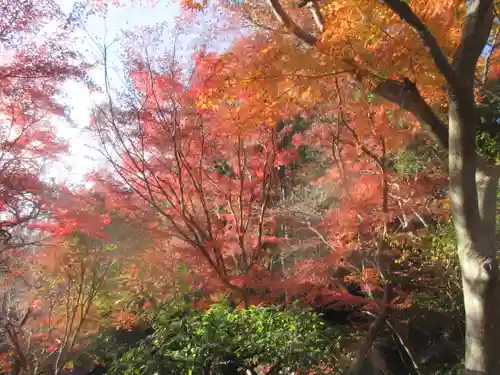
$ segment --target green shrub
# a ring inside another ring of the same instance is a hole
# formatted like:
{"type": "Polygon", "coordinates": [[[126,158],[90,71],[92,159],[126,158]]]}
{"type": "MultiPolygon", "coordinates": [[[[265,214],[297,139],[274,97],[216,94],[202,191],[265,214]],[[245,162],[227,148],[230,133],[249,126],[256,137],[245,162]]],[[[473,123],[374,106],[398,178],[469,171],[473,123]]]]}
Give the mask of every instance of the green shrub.
{"type": "Polygon", "coordinates": [[[317,314],[293,307],[282,309],[274,307],[251,307],[247,309],[237,310],[223,303],[214,305],[206,311],[184,310],[165,305],[157,315],[154,325],[154,333],[149,340],[142,341],[139,346],[126,352],[111,367],[109,374],[113,375],[198,374],[219,374],[232,373],[265,365],[274,367],[275,373],[284,368],[290,370],[324,368],[332,350],[336,345],[336,333],[322,322],[317,314]]]}

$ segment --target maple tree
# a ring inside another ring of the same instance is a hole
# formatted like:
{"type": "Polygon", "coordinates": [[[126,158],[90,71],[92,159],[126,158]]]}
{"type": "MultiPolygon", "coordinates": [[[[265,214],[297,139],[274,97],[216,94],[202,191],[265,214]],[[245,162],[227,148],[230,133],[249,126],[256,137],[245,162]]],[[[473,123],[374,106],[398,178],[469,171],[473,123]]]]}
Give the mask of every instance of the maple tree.
{"type": "Polygon", "coordinates": [[[67,150],[67,145],[57,135],[57,130],[52,121],[67,115],[67,109],[58,99],[64,83],[72,78],[89,84],[85,73],[89,66],[70,43],[72,32],[82,19],[77,5],[69,16],[64,14],[54,1],[0,1],[0,41],[2,56],[0,64],[2,93],[0,108],[1,117],[0,136],[0,165],[1,177],[0,220],[3,306],[1,326],[11,346],[16,346],[18,330],[22,330],[28,316],[22,312],[26,306],[16,309],[26,295],[27,284],[31,283],[30,276],[22,271],[28,262],[26,250],[32,249],[42,241],[57,234],[53,220],[49,218],[53,206],[55,190],[53,184],[44,180],[44,172],[48,166],[67,150]]]}
{"type": "Polygon", "coordinates": [[[96,300],[103,291],[115,259],[106,247],[89,247],[89,238],[75,233],[68,240],[37,254],[30,270],[33,274],[34,284],[30,293],[34,301],[28,309],[23,322],[12,330],[11,338],[14,348],[14,366],[22,373],[36,374],[42,371],[50,371],[55,374],[71,369],[74,363],[70,360],[77,348],[81,349],[92,330],[99,327],[99,312],[96,307],[96,300]]]}
{"type": "Polygon", "coordinates": [[[200,85],[210,85],[204,74],[210,77],[213,67],[208,58],[201,65],[197,65],[190,81],[184,86],[174,61],[163,71],[156,71],[148,60],[137,60],[142,56],[134,56],[129,68],[135,86],[129,96],[136,95],[137,100],[115,104],[111,98],[106,107],[100,107],[93,125],[102,142],[102,152],[113,165],[118,185],[124,184],[134,195],[142,199],[139,207],[145,203],[154,208],[159,216],[158,225],[171,236],[169,246],[182,252],[187,262],[191,256],[195,266],[201,256],[206,262],[198,272],[213,278],[214,273],[225,287],[242,294],[244,300],[248,298],[246,279],[258,264],[265,240],[273,240],[268,237],[270,223],[267,210],[274,193],[272,189],[277,165],[288,162],[287,158],[293,157],[293,150],[280,150],[277,143],[280,136],[274,130],[264,127],[256,134],[242,132],[231,138],[221,136],[228,132],[227,123],[216,124],[212,108],[194,95],[200,85]]]}
{"type": "Polygon", "coordinates": [[[64,15],[55,3],[48,1],[27,1],[14,2],[4,1],[0,5],[2,59],[0,66],[2,87],[1,112],[2,116],[0,165],[1,175],[1,221],[0,228],[2,241],[1,250],[3,262],[8,261],[10,250],[25,246],[37,238],[26,238],[26,231],[32,229],[36,220],[47,214],[50,203],[50,186],[42,180],[43,171],[58,155],[67,150],[67,145],[57,137],[55,128],[51,122],[55,116],[65,116],[65,108],[56,101],[56,95],[61,93],[61,84],[70,79],[85,79],[87,65],[78,59],[78,53],[70,47],[68,37],[76,22],[64,15]],[[47,34],[50,27],[59,27],[59,31],[47,34]]]}
{"type": "MultiPolygon", "coordinates": [[[[55,374],[72,370],[81,351],[85,348],[102,326],[110,325],[131,327],[135,318],[119,300],[119,296],[125,296],[122,279],[124,275],[123,270],[127,264],[126,259],[140,250],[140,243],[123,237],[124,232],[128,234],[137,233],[130,222],[118,213],[108,210],[102,194],[81,189],[70,190],[62,188],[57,199],[60,208],[52,207],[52,219],[58,220],[54,225],[58,235],[53,236],[34,252],[23,257],[22,269],[18,269],[27,281],[21,289],[23,300],[11,295],[12,301],[3,304],[4,325],[10,339],[11,353],[1,363],[10,364],[14,373],[35,374],[45,371],[55,374]]],[[[21,291],[16,290],[18,297],[21,291]]]]}
{"type": "MultiPolygon", "coordinates": [[[[275,204],[279,195],[277,183],[281,172],[297,159],[301,136],[289,125],[248,127],[248,118],[239,104],[253,99],[248,88],[237,88],[238,92],[226,93],[216,101],[213,97],[207,102],[204,92],[221,83],[220,59],[215,55],[202,53],[195,60],[195,70],[187,84],[183,85],[175,79],[174,61],[165,73],[156,73],[148,60],[134,60],[130,70],[135,90],[139,90],[139,102],[128,101],[116,102],[110,97],[110,102],[98,109],[92,126],[102,141],[102,151],[115,172],[103,177],[116,187],[110,193],[130,197],[133,212],[155,210],[160,218],[152,224],[154,232],[163,232],[160,240],[148,255],[154,274],[167,284],[165,271],[174,269],[180,261],[194,270],[197,286],[208,296],[218,290],[229,289],[247,305],[252,293],[258,302],[266,297],[277,298],[285,289],[286,294],[298,295],[303,292],[292,279],[282,285],[286,275],[276,275],[269,264],[272,248],[281,242],[289,243],[288,237],[276,235],[275,204]],[[136,66],[148,70],[139,72],[136,66]]],[[[338,263],[332,258],[326,266],[316,270],[316,286],[321,283],[329,269],[338,263]]],[[[308,272],[307,268],[297,269],[297,281],[308,272]]],[[[268,121],[277,121],[278,114],[266,114],[268,121]]],[[[305,282],[301,289],[311,289],[310,282],[305,282]]],[[[136,101],[137,91],[127,94],[136,101]]],[[[117,206],[130,210],[121,202],[117,206]]]]}
{"type": "MultiPolygon", "coordinates": [[[[152,224],[161,227],[168,250],[176,249],[182,256],[182,261],[193,266],[206,293],[229,288],[248,305],[251,293],[260,288],[266,291],[254,298],[260,302],[269,289],[273,298],[282,287],[296,294],[324,283],[329,267],[318,268],[302,287],[297,286],[310,269],[308,261],[297,264],[296,279],[285,280],[268,273],[263,260],[270,244],[280,240],[275,234],[275,217],[270,217],[270,209],[277,199],[277,182],[296,159],[301,145],[301,136],[286,126],[280,127],[275,124],[311,99],[307,91],[299,104],[292,95],[286,109],[261,107],[259,103],[273,97],[258,83],[230,86],[224,91],[217,90],[222,75],[230,74],[217,55],[203,52],[195,57],[195,69],[190,82],[185,86],[176,62],[159,72],[140,56],[129,56],[129,70],[135,86],[125,99],[124,107],[117,107],[112,99],[106,107],[100,107],[94,127],[103,141],[103,152],[114,168],[116,175],[107,182],[114,187],[115,198],[124,196],[133,202],[132,210],[148,211],[152,205],[159,217],[152,224]]],[[[56,33],[51,41],[32,52],[28,50],[14,56],[16,64],[6,69],[5,84],[19,90],[6,96],[5,112],[10,116],[10,127],[6,133],[5,153],[6,167],[4,186],[9,188],[5,204],[13,226],[21,226],[57,235],[48,251],[39,250],[30,265],[28,257],[23,259],[40,286],[31,292],[42,298],[39,320],[31,322],[31,306],[24,316],[7,318],[5,325],[21,372],[36,373],[46,366],[55,374],[73,365],[66,361],[75,349],[85,344],[90,315],[96,313],[94,303],[111,267],[94,248],[95,242],[91,237],[102,237],[102,221],[107,224],[108,216],[96,214],[86,199],[65,189],[51,189],[41,181],[43,163],[65,149],[57,139],[48,119],[48,115],[62,115],[64,109],[53,100],[60,83],[68,77],[84,77],[83,66],[71,65],[77,55],[59,43],[61,35],[56,33]]],[[[237,65],[245,55],[246,41],[242,39],[233,50],[234,56],[226,56],[237,65]]],[[[25,20],[30,32],[37,31],[36,22],[42,20],[41,14],[29,13],[25,20]]],[[[329,266],[336,263],[336,254],[330,259],[319,259],[329,266]]],[[[333,294],[333,298],[346,300],[346,294],[333,294]]],[[[331,233],[344,228],[331,225],[331,233]]],[[[310,298],[332,290],[311,293],[310,298]]],[[[24,45],[32,49],[38,42],[24,45]]],[[[52,5],[39,3],[50,10],[52,5]]]]}

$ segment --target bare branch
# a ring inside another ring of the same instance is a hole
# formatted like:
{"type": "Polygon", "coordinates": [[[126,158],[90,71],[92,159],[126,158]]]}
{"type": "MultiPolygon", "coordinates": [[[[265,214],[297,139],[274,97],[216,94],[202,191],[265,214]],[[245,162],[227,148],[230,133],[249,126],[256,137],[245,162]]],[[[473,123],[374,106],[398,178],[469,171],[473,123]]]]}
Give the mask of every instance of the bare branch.
{"type": "MultiPolygon", "coordinates": [[[[403,348],[410,359],[414,370],[418,375],[420,375],[420,371],[419,366],[414,353],[410,348],[409,344],[407,339],[403,337],[403,336],[396,327],[391,321],[391,319],[387,318],[386,321],[387,326],[390,328],[398,340],[402,348],[403,348]]],[[[365,311],[366,314],[376,318],[376,315],[369,311],[365,311]]]]}
{"type": "Polygon", "coordinates": [[[377,316],[370,326],[368,331],[361,344],[357,351],[355,359],[350,367],[349,372],[352,375],[356,375],[360,373],[361,367],[373,344],[380,330],[384,327],[387,317],[388,313],[389,293],[389,285],[387,282],[384,287],[384,295],[380,313],[377,316]]]}
{"type": "Polygon", "coordinates": [[[317,42],[317,38],[306,31],[296,24],[284,9],[281,4],[279,0],[268,0],[268,3],[277,19],[285,26],[285,28],[295,35],[298,38],[310,46],[314,46],[317,42]]]}
{"type": "Polygon", "coordinates": [[[318,3],[314,0],[313,0],[308,3],[308,6],[319,29],[321,33],[324,31],[325,27],[325,20],[318,3]]]}
{"type": "Polygon", "coordinates": [[[375,92],[384,98],[398,105],[403,109],[411,113],[423,124],[428,125],[436,137],[441,146],[446,150],[448,147],[448,129],[445,123],[440,119],[426,102],[415,85],[402,83],[395,81],[384,81],[376,88],[375,92]]]}

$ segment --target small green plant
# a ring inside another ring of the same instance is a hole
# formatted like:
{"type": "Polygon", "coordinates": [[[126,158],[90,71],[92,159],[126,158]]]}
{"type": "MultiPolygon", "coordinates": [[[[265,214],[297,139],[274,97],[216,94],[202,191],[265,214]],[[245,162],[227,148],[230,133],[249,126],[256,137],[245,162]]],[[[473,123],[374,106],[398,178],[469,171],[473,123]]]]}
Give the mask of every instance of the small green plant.
{"type": "Polygon", "coordinates": [[[425,141],[425,139],[417,138],[417,139],[409,143],[404,150],[402,150],[391,157],[391,163],[393,168],[398,174],[409,177],[414,176],[418,173],[423,171],[429,167],[429,166],[434,164],[433,162],[436,158],[436,150],[425,141]]]}
{"type": "Polygon", "coordinates": [[[426,270],[424,275],[434,282],[423,290],[415,294],[415,303],[426,310],[438,312],[444,314],[461,318],[463,312],[462,293],[460,280],[459,261],[457,251],[456,236],[452,221],[446,223],[442,223],[424,239],[422,244],[425,250],[422,255],[422,269],[426,270]]]}
{"type": "Polygon", "coordinates": [[[478,130],[476,137],[476,142],[479,154],[488,161],[496,163],[500,162],[500,136],[493,136],[486,132],[478,130]]]}

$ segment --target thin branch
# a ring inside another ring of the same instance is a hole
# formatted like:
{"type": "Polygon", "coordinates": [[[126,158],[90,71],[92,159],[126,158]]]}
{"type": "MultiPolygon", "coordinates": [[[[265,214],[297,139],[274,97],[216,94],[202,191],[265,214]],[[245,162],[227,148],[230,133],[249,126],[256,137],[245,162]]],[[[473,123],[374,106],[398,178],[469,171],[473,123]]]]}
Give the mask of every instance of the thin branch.
{"type": "Polygon", "coordinates": [[[282,6],[279,0],[267,0],[274,14],[278,20],[282,23],[284,27],[292,33],[298,38],[310,46],[314,46],[318,41],[316,37],[303,29],[295,23],[282,6]]]}
{"type": "Polygon", "coordinates": [[[400,0],[384,0],[384,3],[396,13],[400,18],[408,23],[420,36],[426,47],[428,48],[436,66],[450,85],[456,88],[457,80],[455,72],[447,57],[439,45],[437,39],[423,22],[413,11],[410,7],[407,2],[400,0]]]}
{"type": "Polygon", "coordinates": [[[387,281],[384,286],[383,298],[381,306],[381,310],[369,327],[369,329],[357,351],[355,358],[352,363],[349,370],[349,374],[356,375],[360,373],[364,360],[368,354],[379,332],[383,327],[387,319],[388,314],[388,310],[390,291],[389,283],[387,281]]]}
{"type": "Polygon", "coordinates": [[[318,3],[316,0],[313,0],[309,1],[308,6],[319,29],[321,33],[324,31],[325,27],[325,20],[318,3]]]}
{"type": "Polygon", "coordinates": [[[386,148],[384,139],[381,137],[382,149],[382,155],[379,157],[368,154],[379,165],[382,178],[382,211],[384,215],[384,219],[383,232],[380,236],[374,258],[375,267],[378,271],[382,282],[384,283],[382,301],[378,304],[381,310],[371,324],[368,331],[359,347],[354,360],[348,372],[352,375],[360,374],[364,360],[370,351],[379,332],[383,327],[388,319],[389,311],[389,304],[391,297],[391,283],[382,268],[381,261],[382,253],[387,249],[387,238],[388,216],[389,183],[388,181],[386,161],[386,148]]]}
{"type": "Polygon", "coordinates": [[[488,75],[492,57],[495,52],[500,45],[500,43],[497,42],[499,38],[500,34],[500,27],[499,27],[496,32],[494,38],[493,36],[493,41],[490,52],[489,52],[484,64],[484,70],[482,76],[481,83],[483,87],[487,82],[488,80],[488,75]]]}

